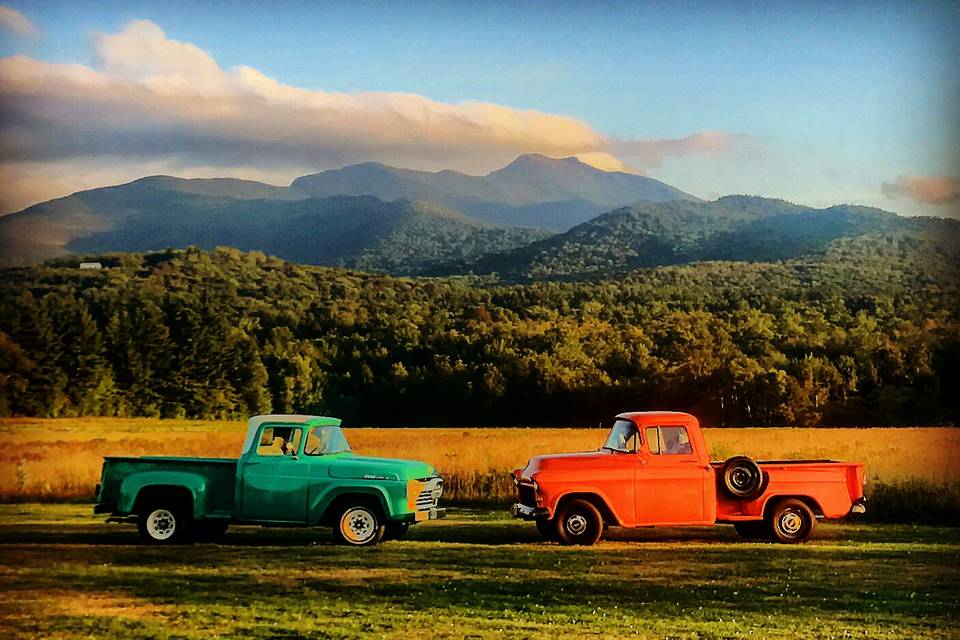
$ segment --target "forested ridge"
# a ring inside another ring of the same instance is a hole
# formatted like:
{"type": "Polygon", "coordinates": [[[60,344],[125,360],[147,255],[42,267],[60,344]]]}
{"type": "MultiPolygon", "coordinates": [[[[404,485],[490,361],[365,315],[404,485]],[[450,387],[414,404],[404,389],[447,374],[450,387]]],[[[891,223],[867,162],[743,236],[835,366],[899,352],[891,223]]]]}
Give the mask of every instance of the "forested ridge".
{"type": "Polygon", "coordinates": [[[504,250],[492,249],[485,254],[428,266],[424,271],[440,275],[466,273],[495,274],[518,281],[567,279],[578,280],[619,277],[636,269],[705,261],[728,260],[767,262],[823,255],[834,243],[844,238],[855,239],[864,236],[909,238],[948,251],[960,241],[960,221],[942,218],[909,218],[872,208],[850,205],[839,205],[823,209],[810,208],[775,199],[746,196],[725,196],[714,202],[680,201],[654,203],[645,202],[607,212],[562,233],[504,250]]]}
{"type": "Polygon", "coordinates": [[[712,262],[637,270],[616,281],[506,285],[479,278],[409,279],[293,264],[257,252],[184,250],[99,256],[104,270],[78,270],[76,258],[0,271],[0,413],[42,416],[112,415],[220,418],[272,411],[334,414],[356,425],[589,425],[620,411],[659,408],[694,411],[709,425],[878,425],[955,424],[960,416],[960,335],[957,255],[915,237],[845,239],[833,242],[822,256],[768,263],[712,262]]]}

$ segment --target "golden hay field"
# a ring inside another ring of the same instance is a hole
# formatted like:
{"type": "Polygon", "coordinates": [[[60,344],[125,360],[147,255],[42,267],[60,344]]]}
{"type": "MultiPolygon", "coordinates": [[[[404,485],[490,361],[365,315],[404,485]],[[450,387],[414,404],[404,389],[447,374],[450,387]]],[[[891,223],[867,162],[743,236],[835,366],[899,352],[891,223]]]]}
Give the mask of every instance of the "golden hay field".
{"type": "MultiPolygon", "coordinates": [[[[0,501],[76,499],[90,498],[99,476],[103,455],[171,455],[217,457],[237,457],[245,431],[245,422],[99,418],[32,419],[0,419],[0,501]]],[[[545,429],[523,428],[426,428],[420,429],[346,428],[346,434],[354,450],[363,454],[420,459],[434,464],[446,480],[446,496],[453,500],[505,499],[514,491],[506,472],[524,464],[533,454],[593,450],[603,442],[604,430],[596,428],[545,429]]],[[[714,460],[742,453],[758,459],[822,458],[864,461],[869,481],[892,484],[917,479],[933,485],[955,485],[960,479],[960,428],[893,428],[707,428],[705,432],[714,460]]]]}

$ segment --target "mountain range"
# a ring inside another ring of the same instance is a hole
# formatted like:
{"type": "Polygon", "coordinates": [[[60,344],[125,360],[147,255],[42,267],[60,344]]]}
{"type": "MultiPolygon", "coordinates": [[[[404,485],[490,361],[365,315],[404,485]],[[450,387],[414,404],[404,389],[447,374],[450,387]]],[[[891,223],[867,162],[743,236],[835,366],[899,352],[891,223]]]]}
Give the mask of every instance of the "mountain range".
{"type": "Polygon", "coordinates": [[[397,253],[420,252],[417,261],[423,264],[469,257],[476,252],[509,249],[574,226],[616,206],[641,200],[658,201],[696,198],[651,178],[595,169],[573,158],[553,159],[538,155],[522,155],[506,167],[481,177],[448,170],[431,173],[365,163],[297,178],[288,188],[232,178],[184,179],[167,176],[146,177],[127,184],[83,191],[0,217],[0,251],[6,264],[34,262],[73,252],[141,251],[191,245],[206,247],[228,245],[271,252],[287,259],[309,263],[366,267],[374,265],[411,273],[396,261],[397,253]]]}
{"type": "Polygon", "coordinates": [[[83,191],[0,217],[0,255],[4,264],[25,264],[71,254],[142,251],[191,246],[210,248],[222,245],[268,253],[294,262],[339,266],[404,275],[498,274],[516,279],[609,277],[642,267],[710,260],[778,260],[824,252],[836,239],[905,233],[946,248],[941,239],[956,239],[960,222],[937,219],[910,219],[876,209],[844,205],[818,210],[764,197],[728,196],[709,203],[649,177],[598,170],[574,158],[554,159],[535,154],[521,156],[507,166],[480,177],[452,171],[425,172],[364,163],[296,178],[288,188],[232,178],[198,179],[152,176],[121,185],[83,191]]]}

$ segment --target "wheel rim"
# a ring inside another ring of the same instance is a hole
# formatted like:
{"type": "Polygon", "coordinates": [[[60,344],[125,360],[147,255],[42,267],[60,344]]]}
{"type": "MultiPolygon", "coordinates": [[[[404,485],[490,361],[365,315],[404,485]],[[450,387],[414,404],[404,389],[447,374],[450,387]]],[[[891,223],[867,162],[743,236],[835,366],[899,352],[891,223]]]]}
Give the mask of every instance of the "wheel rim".
{"type": "Polygon", "coordinates": [[[147,531],[151,537],[157,540],[166,540],[172,537],[176,529],[176,519],[172,512],[165,509],[158,509],[151,512],[147,517],[146,526],[147,531]]]}
{"type": "Polygon", "coordinates": [[[730,477],[731,484],[740,491],[745,491],[751,488],[754,481],[754,475],[748,468],[739,467],[732,470],[730,477]]]}
{"type": "Polygon", "coordinates": [[[803,519],[800,514],[792,510],[784,512],[780,517],[779,522],[780,528],[783,533],[790,536],[795,536],[800,532],[803,526],[803,519]]]}
{"type": "Polygon", "coordinates": [[[583,515],[577,514],[572,514],[566,519],[565,524],[566,529],[571,535],[578,536],[584,534],[589,526],[586,519],[583,515]]]}
{"type": "Polygon", "coordinates": [[[367,509],[359,507],[353,507],[345,512],[340,523],[340,531],[345,539],[354,544],[362,544],[371,540],[376,534],[377,526],[376,519],[372,513],[367,509]]]}

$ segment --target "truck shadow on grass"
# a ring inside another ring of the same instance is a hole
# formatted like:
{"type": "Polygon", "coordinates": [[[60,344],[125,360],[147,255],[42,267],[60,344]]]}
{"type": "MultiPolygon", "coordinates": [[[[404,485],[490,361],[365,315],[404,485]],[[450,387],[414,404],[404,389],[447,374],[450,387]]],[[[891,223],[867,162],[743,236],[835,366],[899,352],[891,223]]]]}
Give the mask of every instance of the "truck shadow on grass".
{"type": "MultiPolygon", "coordinates": [[[[562,545],[542,539],[532,524],[507,520],[487,521],[466,519],[413,527],[401,541],[387,540],[379,545],[413,545],[420,543],[493,546],[534,545],[557,547],[562,545]]],[[[98,524],[10,524],[0,521],[0,545],[21,544],[60,545],[133,546],[154,547],[143,542],[132,525],[98,524]]],[[[960,543],[960,529],[952,527],[936,527],[916,525],[831,524],[819,526],[813,539],[800,547],[824,544],[883,543],[960,543]]],[[[618,544],[689,544],[708,545],[715,544],[758,545],[782,547],[763,540],[745,540],[739,537],[730,525],[712,527],[660,528],[625,529],[612,527],[605,532],[601,545],[618,544]]],[[[258,547],[295,546],[336,546],[329,528],[284,528],[235,525],[218,541],[156,548],[175,549],[195,546],[258,547]]],[[[345,547],[361,554],[369,549],[345,547]]]]}

